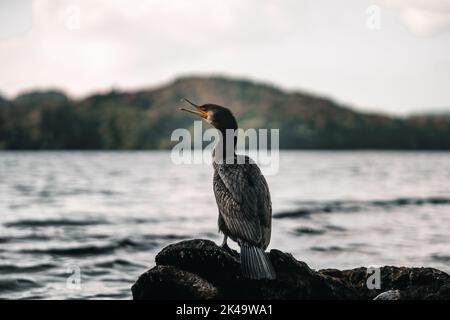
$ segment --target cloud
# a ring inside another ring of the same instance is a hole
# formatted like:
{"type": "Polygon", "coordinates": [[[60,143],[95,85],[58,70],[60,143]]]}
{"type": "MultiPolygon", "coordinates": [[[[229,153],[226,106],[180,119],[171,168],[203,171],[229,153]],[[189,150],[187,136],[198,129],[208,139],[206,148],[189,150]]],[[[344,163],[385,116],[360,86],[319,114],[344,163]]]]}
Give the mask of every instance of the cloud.
{"type": "MultiPolygon", "coordinates": [[[[39,88],[58,87],[77,97],[109,88],[132,89],[157,85],[181,75],[197,73],[241,76],[272,82],[290,89],[300,88],[326,94],[354,104],[369,107],[402,110],[431,105],[449,105],[450,93],[447,88],[449,81],[450,33],[430,38],[414,38],[403,32],[391,32],[399,25],[392,19],[382,19],[383,28],[375,33],[367,29],[365,23],[367,1],[349,0],[343,6],[339,1],[319,0],[234,0],[222,1],[200,0],[191,1],[173,0],[37,0],[32,2],[32,27],[27,33],[0,40],[0,91],[7,96],[13,96],[22,91],[39,88]]],[[[414,34],[424,35],[435,34],[448,28],[450,1],[430,0],[369,0],[387,8],[392,8],[414,34]]],[[[28,0],[0,0],[0,4],[12,1],[32,1],[28,0]]],[[[13,21],[19,21],[15,15],[13,21]]]]}
{"type": "Polygon", "coordinates": [[[76,94],[97,90],[99,86],[105,89],[112,83],[119,86],[140,86],[171,78],[178,73],[193,70],[200,71],[208,59],[227,53],[226,58],[230,58],[248,50],[279,41],[292,29],[293,19],[289,1],[280,6],[274,5],[272,0],[232,0],[221,2],[206,0],[189,1],[145,0],[136,0],[131,3],[125,0],[110,0],[107,4],[102,0],[41,0],[33,2],[33,28],[24,36],[0,42],[0,64],[2,71],[0,82],[4,90],[13,91],[38,85],[43,87],[50,86],[54,83],[76,94]],[[73,28],[74,21],[79,23],[79,27],[73,28]]]}
{"type": "Polygon", "coordinates": [[[380,4],[389,8],[395,9],[399,11],[399,15],[401,20],[412,33],[419,36],[430,36],[450,30],[450,0],[380,0],[380,4]]]}

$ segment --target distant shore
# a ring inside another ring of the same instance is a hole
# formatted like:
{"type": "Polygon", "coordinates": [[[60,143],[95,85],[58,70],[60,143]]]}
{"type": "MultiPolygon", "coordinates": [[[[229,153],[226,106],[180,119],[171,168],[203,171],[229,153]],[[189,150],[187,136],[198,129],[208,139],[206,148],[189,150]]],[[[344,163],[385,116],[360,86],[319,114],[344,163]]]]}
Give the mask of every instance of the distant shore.
{"type": "Polygon", "coordinates": [[[280,149],[292,149],[347,150],[353,149],[398,150],[450,150],[450,117],[446,114],[417,115],[406,117],[360,112],[326,98],[301,92],[289,92],[263,83],[223,77],[191,77],[180,78],[161,87],[136,91],[113,91],[94,94],[82,99],[73,99],[61,91],[55,90],[25,92],[12,99],[0,98],[0,150],[134,150],[167,149],[176,144],[169,140],[174,129],[192,127],[192,119],[181,116],[177,109],[181,98],[188,97],[198,103],[215,103],[229,107],[238,119],[241,129],[280,129],[280,149]]]}

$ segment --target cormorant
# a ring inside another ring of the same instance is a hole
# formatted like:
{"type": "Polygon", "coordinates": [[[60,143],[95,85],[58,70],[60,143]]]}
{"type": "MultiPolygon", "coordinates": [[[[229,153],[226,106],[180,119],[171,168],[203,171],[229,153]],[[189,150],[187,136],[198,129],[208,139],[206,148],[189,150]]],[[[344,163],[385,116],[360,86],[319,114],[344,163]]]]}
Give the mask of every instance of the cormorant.
{"type": "Polygon", "coordinates": [[[220,139],[213,150],[213,166],[214,170],[213,187],[219,213],[218,223],[219,229],[224,235],[222,246],[228,250],[227,241],[228,237],[238,243],[240,247],[241,268],[243,276],[252,279],[275,279],[276,275],[273,267],[265,251],[270,241],[272,209],[270,194],[267,183],[259,168],[249,157],[235,154],[237,136],[233,134],[238,128],[236,119],[229,109],[214,104],[197,105],[186,99],[182,99],[194,106],[195,110],[182,108],[179,109],[195,114],[205,120],[221,132],[220,139]],[[233,140],[227,134],[231,129],[233,140]],[[231,152],[227,153],[226,147],[231,148],[231,152]],[[231,160],[227,155],[231,155],[231,160]]]}

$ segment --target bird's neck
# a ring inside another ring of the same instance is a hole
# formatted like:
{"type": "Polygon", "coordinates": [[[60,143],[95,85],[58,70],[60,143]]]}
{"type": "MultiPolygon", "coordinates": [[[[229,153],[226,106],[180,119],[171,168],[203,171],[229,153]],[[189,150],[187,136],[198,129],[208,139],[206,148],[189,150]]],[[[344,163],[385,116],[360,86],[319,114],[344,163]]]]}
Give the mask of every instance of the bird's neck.
{"type": "Polygon", "coordinates": [[[213,158],[214,162],[219,163],[233,163],[236,155],[235,150],[236,152],[237,138],[237,129],[216,129],[220,132],[219,139],[213,150],[213,158]]]}

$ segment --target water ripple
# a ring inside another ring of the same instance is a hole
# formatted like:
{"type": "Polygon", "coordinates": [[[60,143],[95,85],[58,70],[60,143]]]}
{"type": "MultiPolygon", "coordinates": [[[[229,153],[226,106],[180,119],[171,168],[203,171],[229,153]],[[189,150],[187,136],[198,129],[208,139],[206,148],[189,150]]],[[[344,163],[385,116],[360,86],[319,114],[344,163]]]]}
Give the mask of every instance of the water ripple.
{"type": "Polygon", "coordinates": [[[279,219],[301,217],[306,217],[309,215],[317,213],[352,212],[359,212],[379,208],[386,210],[390,208],[409,206],[436,205],[450,205],[450,198],[440,197],[431,197],[427,198],[400,198],[389,200],[363,201],[335,201],[313,202],[300,202],[301,207],[297,210],[285,212],[275,213],[272,217],[279,219]]]}
{"type": "Polygon", "coordinates": [[[11,222],[4,223],[4,227],[14,228],[12,227],[19,228],[46,227],[74,226],[86,226],[93,225],[108,224],[107,220],[97,220],[87,219],[81,220],[59,219],[37,220],[29,219],[24,220],[20,220],[11,222]]]}

